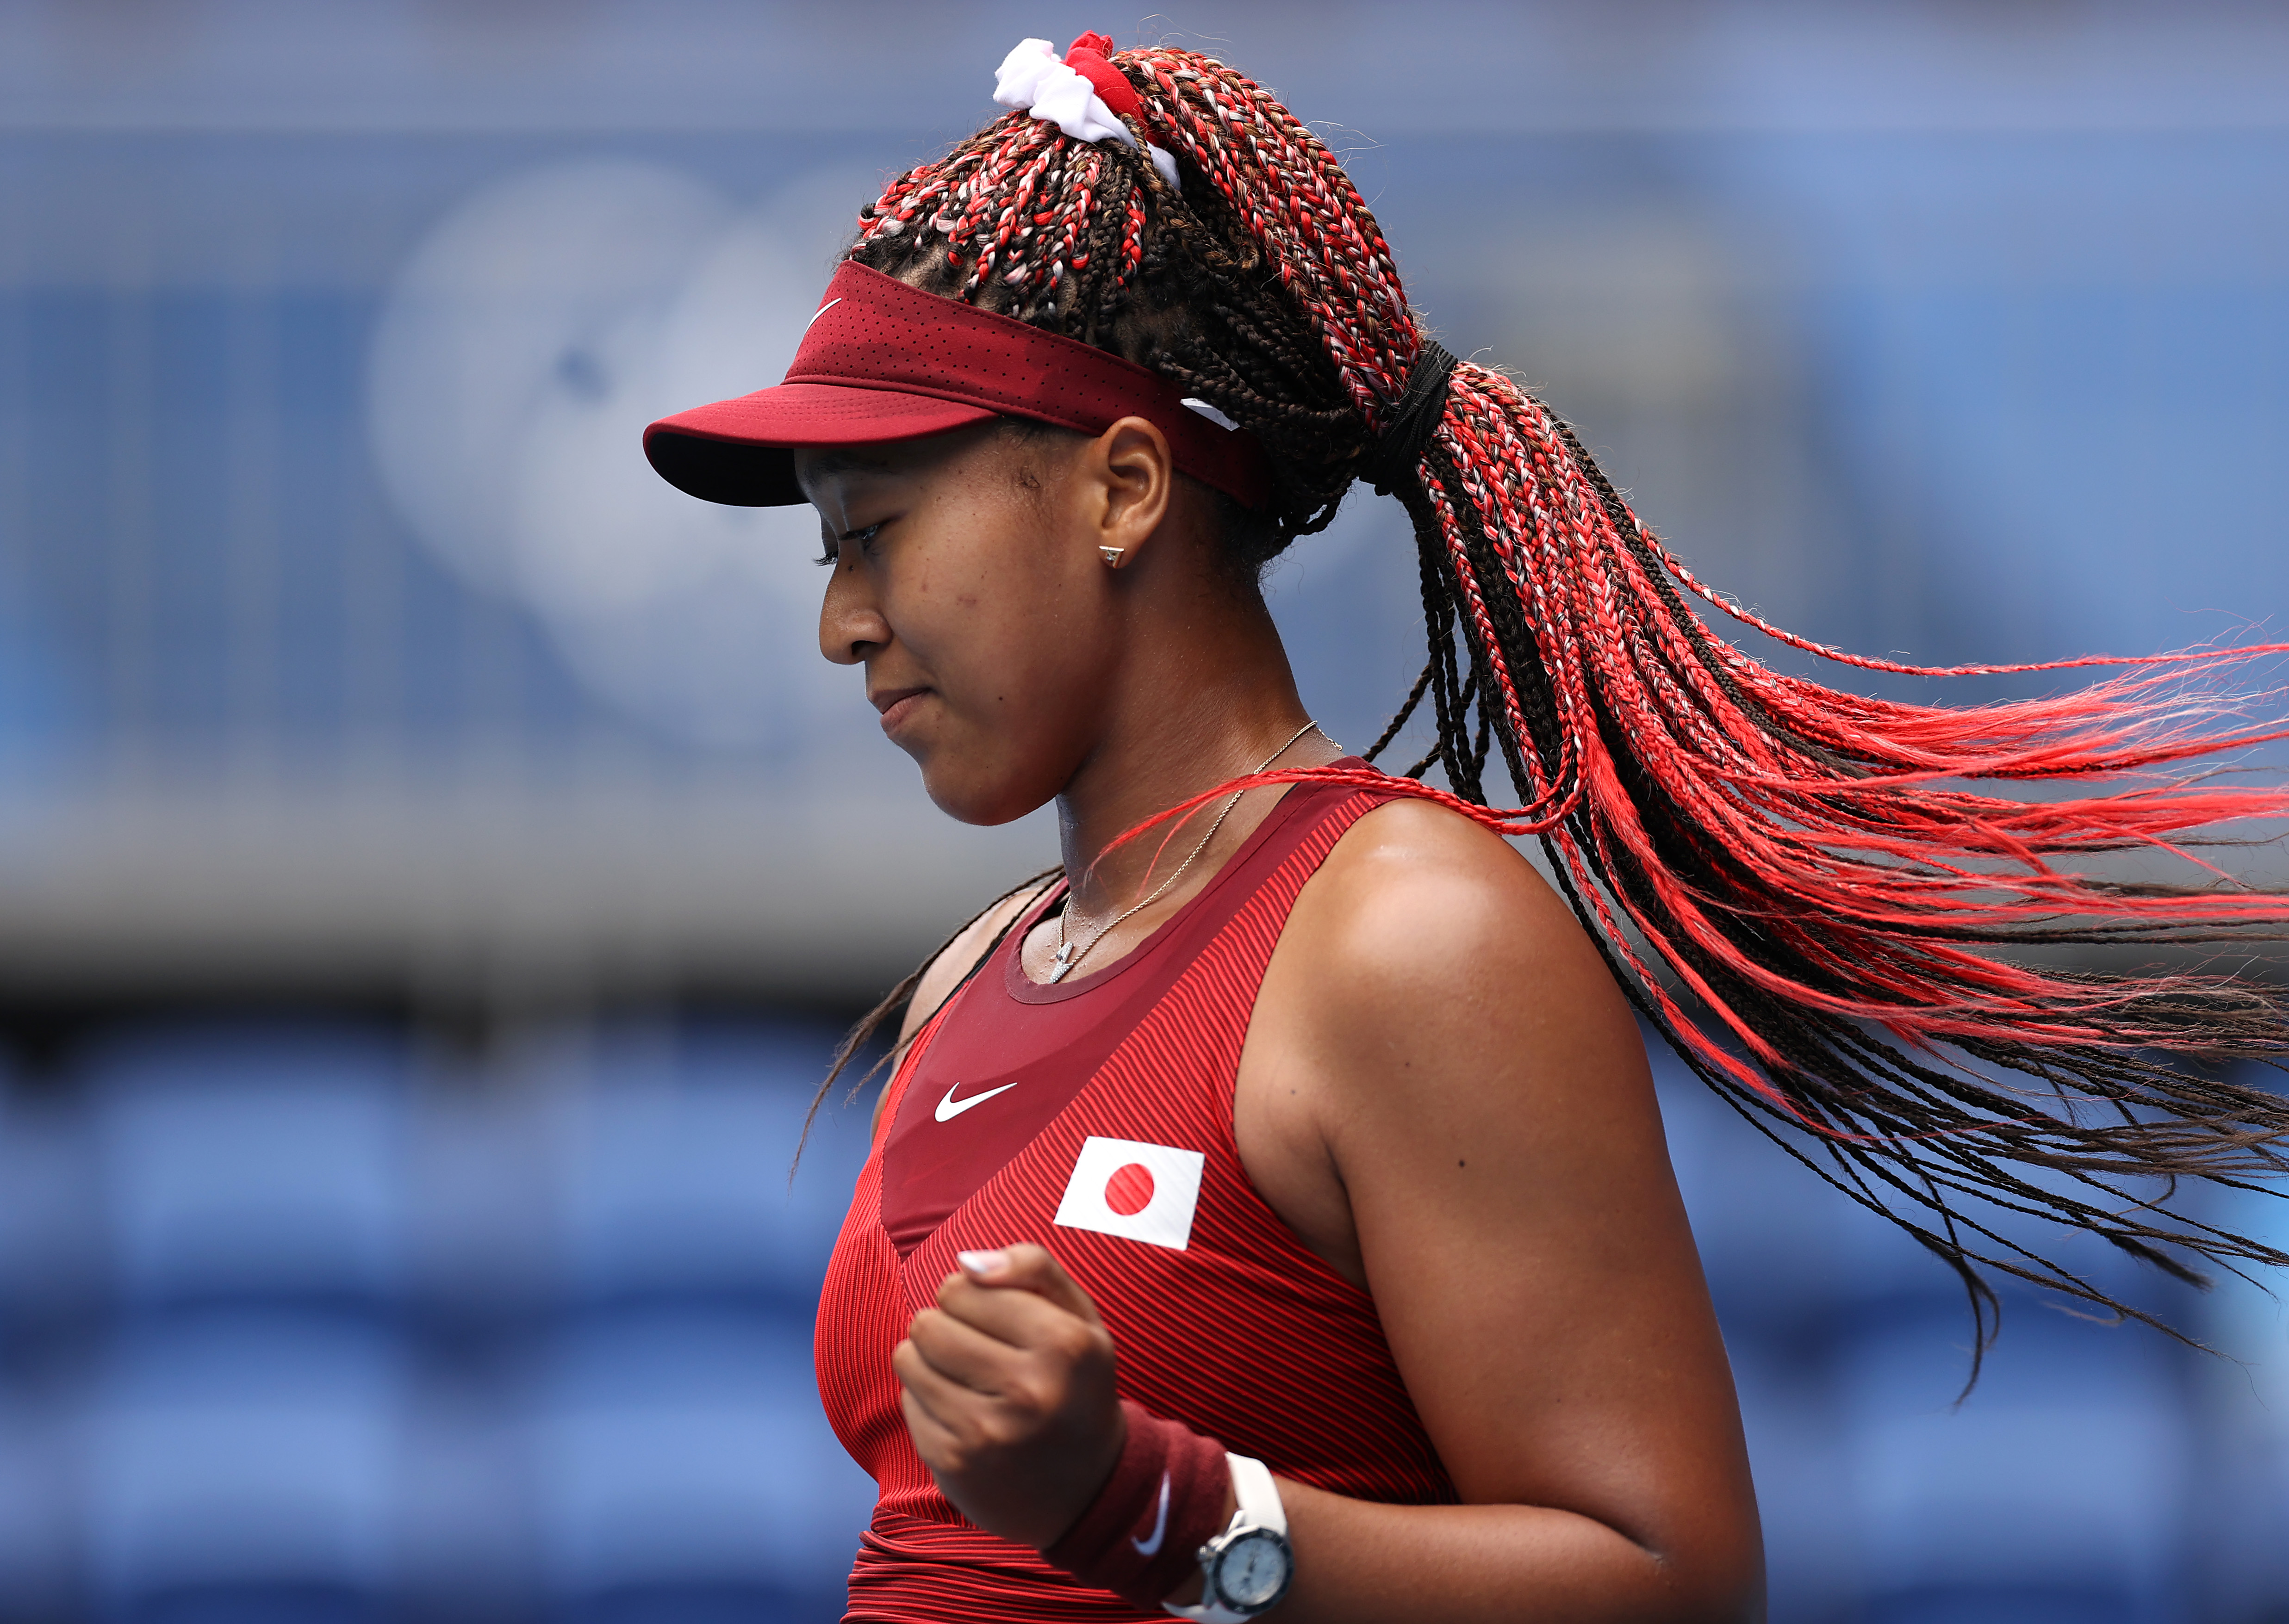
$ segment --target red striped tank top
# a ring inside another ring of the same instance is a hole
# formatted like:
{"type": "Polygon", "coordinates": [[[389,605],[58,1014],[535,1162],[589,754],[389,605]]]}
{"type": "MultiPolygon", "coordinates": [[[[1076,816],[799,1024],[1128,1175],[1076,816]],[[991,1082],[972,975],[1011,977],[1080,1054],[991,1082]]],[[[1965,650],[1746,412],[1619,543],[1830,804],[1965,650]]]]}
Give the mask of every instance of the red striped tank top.
{"type": "Polygon", "coordinates": [[[822,1293],[815,1342],[825,1409],[845,1446],[878,1482],[880,1497],[850,1576],[849,1620],[879,1624],[1077,1624],[1155,1618],[1048,1564],[1037,1552],[971,1526],[937,1488],[908,1438],[889,1359],[912,1315],[931,1303],[958,1251],[1031,1240],[1045,1245],[1091,1297],[1115,1341],[1121,1395],[1265,1462],[1278,1474],[1347,1496],[1394,1503],[1451,1503],[1456,1497],[1393,1364],[1371,1299],[1310,1252],[1258,1196],[1240,1162],[1232,1131],[1235,1075],[1259,983],[1297,894],[1344,832],[1384,797],[1296,784],[1203,890],[1140,947],[1103,971],[1046,988],[1027,981],[1017,959],[1025,931],[1059,896],[1047,897],[925,1028],[890,1085],[889,1124],[860,1175],[822,1293]],[[992,1126],[998,1106],[1009,1110],[1024,1138],[992,1126]]]}

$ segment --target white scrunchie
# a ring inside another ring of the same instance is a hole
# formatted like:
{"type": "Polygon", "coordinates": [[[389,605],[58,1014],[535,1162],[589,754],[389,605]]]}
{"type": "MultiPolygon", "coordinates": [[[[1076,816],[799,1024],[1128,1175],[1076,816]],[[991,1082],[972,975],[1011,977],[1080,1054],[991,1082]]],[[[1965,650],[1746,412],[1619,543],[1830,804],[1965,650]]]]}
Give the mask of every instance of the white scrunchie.
{"type": "MultiPolygon", "coordinates": [[[[1033,117],[1055,123],[1068,137],[1093,143],[1109,139],[1134,147],[1137,139],[1097,94],[1093,83],[1058,57],[1049,41],[1026,38],[1009,52],[997,71],[994,100],[1001,106],[1030,111],[1033,117]]],[[[1174,156],[1158,146],[1146,143],[1145,151],[1163,179],[1173,187],[1180,185],[1174,156]]]]}

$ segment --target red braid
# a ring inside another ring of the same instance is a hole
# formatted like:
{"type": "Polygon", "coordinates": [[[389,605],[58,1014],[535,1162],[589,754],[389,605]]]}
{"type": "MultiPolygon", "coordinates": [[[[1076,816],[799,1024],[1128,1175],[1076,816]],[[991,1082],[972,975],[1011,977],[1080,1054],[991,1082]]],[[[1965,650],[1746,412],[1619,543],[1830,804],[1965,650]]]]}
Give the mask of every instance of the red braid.
{"type": "MultiPolygon", "coordinates": [[[[2289,1262],[2262,1244],[2166,1214],[2116,1186],[2125,1175],[2233,1177],[2285,1170],[2289,1109],[2263,1091],[2170,1066],[2170,1057],[2277,1057],[2289,1048],[2289,1021],[2269,988],[2208,973],[2112,975],[2046,967],[1994,949],[2280,938],[2289,901],[2253,887],[2124,885],[2077,872],[2085,858],[2141,848],[2180,856],[2226,823],[2289,816],[2289,793],[2154,776],[2172,763],[2289,736],[2282,728],[2205,731],[2222,705],[2187,698],[2186,681],[2288,647],[1933,670],[1847,656],[1777,630],[1708,590],[1638,521],[1562,421],[1499,372],[1460,363],[1412,470],[1384,476],[1412,515],[1420,550],[1432,660],[1383,744],[1432,691],[1440,745],[1401,786],[1506,834],[1540,837],[1559,884],[1640,1009],[1702,1076],[1782,1142],[1846,1192],[1900,1222],[1960,1271],[1982,1315],[1992,1300],[1974,1265],[1988,1265],[2138,1315],[1966,1216],[1963,1196],[2078,1225],[2183,1276],[2165,1246],[2234,1263],[2289,1262]],[[1908,705],[1845,693],[1773,671],[1709,631],[1687,593],[1793,647],[1862,668],[1945,676],[2123,665],[2138,668],[2076,694],[1961,708],[1908,705]],[[1972,792],[1955,780],[2086,780],[2112,792],[2031,803],[1972,792]],[[1499,745],[1521,804],[1495,809],[1479,781],[1491,741],[1499,745]],[[1452,789],[1414,782],[1436,760],[1452,789]]],[[[1073,313],[1258,434],[1286,480],[1274,517],[1284,539],[1316,528],[1394,425],[1425,342],[1376,219],[1333,155],[1265,89],[1211,58],[1159,47],[1113,55],[1143,107],[1135,132],[1178,157],[1181,194],[1125,147],[1081,145],[1016,114],[945,160],[901,179],[864,218],[858,255],[881,265],[887,239],[932,216],[962,299],[1012,299],[1017,314],[1061,326],[1073,313]],[[1121,327],[1124,285],[1134,277],[1176,290],[1195,331],[1121,327]],[[1086,244],[1113,227],[1121,245],[1120,283],[1073,282],[1086,244]]],[[[1260,774],[1241,783],[1392,781],[1325,770],[1260,774]]],[[[1152,821],[1160,824],[1230,792],[1224,784],[1152,821]]]]}

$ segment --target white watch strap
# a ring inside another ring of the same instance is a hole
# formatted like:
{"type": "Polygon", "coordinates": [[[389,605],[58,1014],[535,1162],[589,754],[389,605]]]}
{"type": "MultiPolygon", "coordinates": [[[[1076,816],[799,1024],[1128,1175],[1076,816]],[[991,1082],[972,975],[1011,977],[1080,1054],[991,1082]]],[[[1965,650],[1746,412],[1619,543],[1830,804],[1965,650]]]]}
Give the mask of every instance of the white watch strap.
{"type": "Polygon", "coordinates": [[[1245,1519],[1245,1524],[1236,1523],[1235,1526],[1264,1527],[1285,1535],[1288,1528],[1284,1508],[1274,1477],[1263,1461],[1253,1458],[1227,1453],[1240,1517],[1245,1519]]]}
{"type": "MultiPolygon", "coordinates": [[[[1226,1453],[1238,1509],[1224,1533],[1248,1528],[1266,1528],[1286,1536],[1287,1520],[1276,1482],[1268,1468],[1260,1460],[1226,1453]]],[[[1201,1624],[1250,1624],[1255,1615],[1236,1612],[1206,1600],[1199,1605],[1182,1606],[1163,1603],[1164,1612],[1198,1621],[1201,1624]]]]}

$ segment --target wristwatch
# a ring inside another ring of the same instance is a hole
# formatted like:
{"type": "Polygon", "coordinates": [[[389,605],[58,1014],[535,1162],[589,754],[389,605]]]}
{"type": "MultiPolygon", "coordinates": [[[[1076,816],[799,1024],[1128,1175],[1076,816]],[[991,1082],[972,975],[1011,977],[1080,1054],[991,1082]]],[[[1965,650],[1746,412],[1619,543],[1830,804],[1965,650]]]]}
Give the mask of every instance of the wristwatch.
{"type": "Polygon", "coordinates": [[[1205,1581],[1202,1603],[1192,1607],[1163,1604],[1167,1612],[1211,1624],[1242,1624],[1276,1605],[1287,1593],[1294,1574],[1293,1553],[1287,1533],[1287,1521],[1277,1485],[1268,1468],[1259,1460],[1227,1453],[1238,1510],[1225,1529],[1198,1548],[1205,1581]]]}

